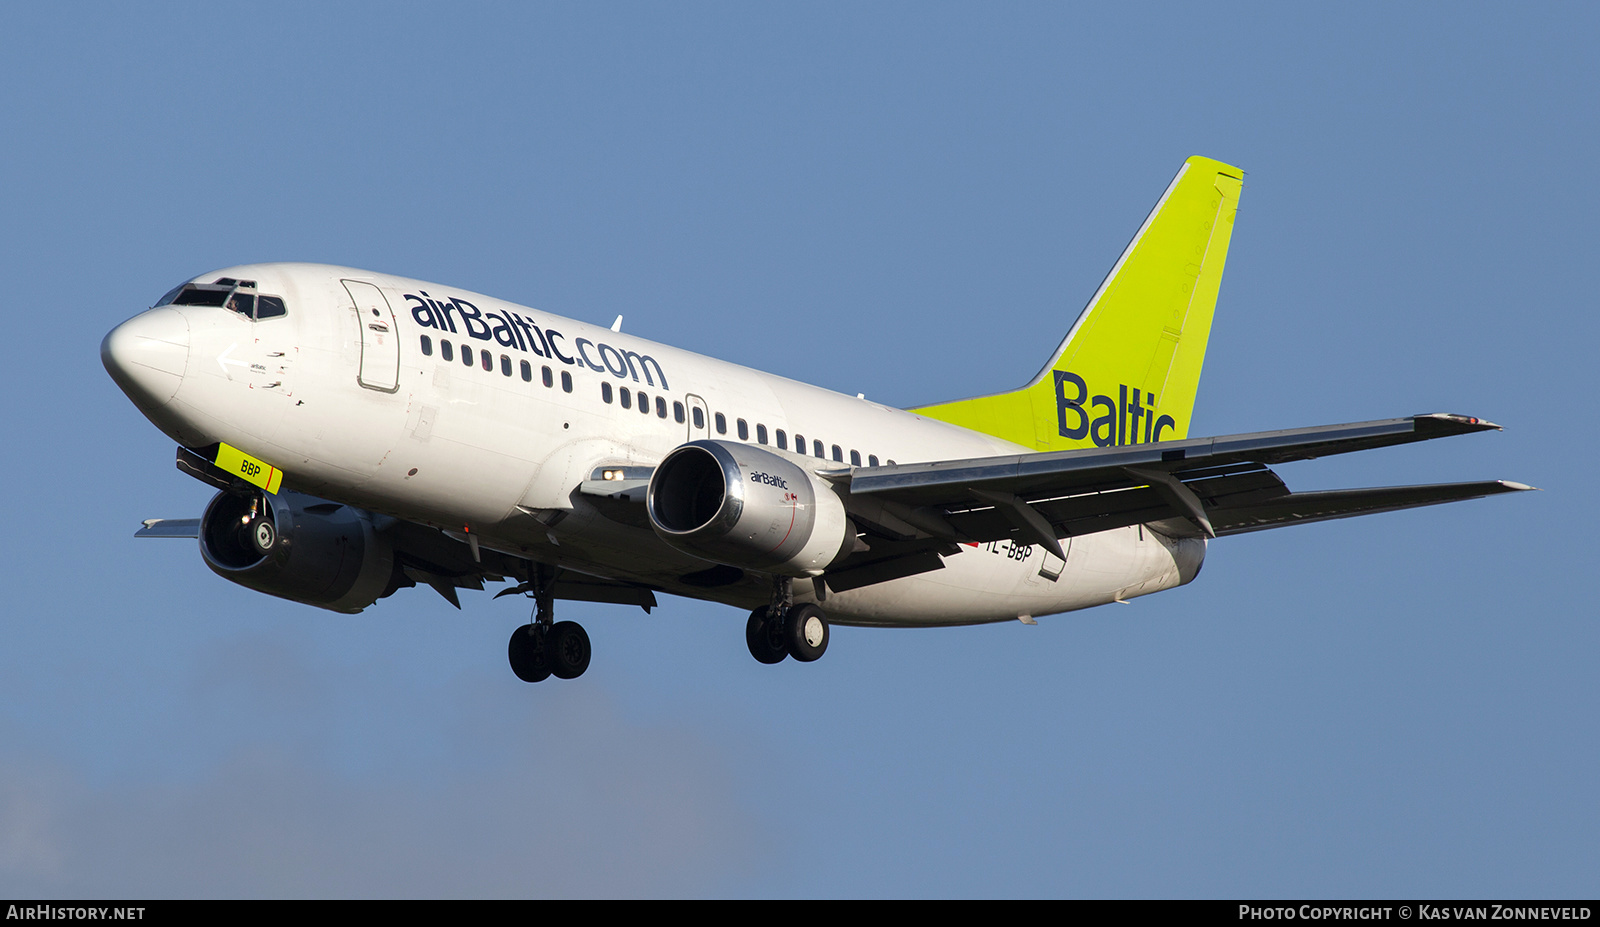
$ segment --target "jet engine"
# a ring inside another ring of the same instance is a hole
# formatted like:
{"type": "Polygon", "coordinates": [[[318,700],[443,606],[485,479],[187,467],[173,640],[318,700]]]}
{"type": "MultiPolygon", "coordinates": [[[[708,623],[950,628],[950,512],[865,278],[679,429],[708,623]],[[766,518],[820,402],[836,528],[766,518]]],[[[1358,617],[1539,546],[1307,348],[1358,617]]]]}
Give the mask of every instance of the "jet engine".
{"type": "Polygon", "coordinates": [[[392,541],[387,533],[377,530],[371,512],[288,490],[276,495],[219,493],[207,507],[200,525],[200,548],[206,564],[221,577],[264,593],[344,613],[356,613],[394,590],[397,575],[392,541]]]}
{"type": "Polygon", "coordinates": [[[816,575],[855,549],[856,533],[839,495],[808,468],[777,454],[749,445],[716,440],[697,440],[677,447],[655,468],[647,492],[647,511],[654,530],[668,544],[691,555],[727,565],[793,576],[816,575]]]}

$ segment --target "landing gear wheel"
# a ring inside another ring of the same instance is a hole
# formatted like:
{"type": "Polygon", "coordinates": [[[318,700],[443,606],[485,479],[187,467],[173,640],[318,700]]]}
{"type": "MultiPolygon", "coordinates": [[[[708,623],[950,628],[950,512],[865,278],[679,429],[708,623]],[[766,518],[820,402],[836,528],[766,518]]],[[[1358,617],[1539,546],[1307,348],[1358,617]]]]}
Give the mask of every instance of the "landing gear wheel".
{"type": "Polygon", "coordinates": [[[829,639],[828,623],[822,610],[814,604],[802,604],[789,610],[784,629],[788,652],[798,661],[811,662],[820,658],[826,651],[829,639]]]}
{"type": "Polygon", "coordinates": [[[513,632],[508,645],[508,656],[511,667],[516,676],[526,682],[532,683],[542,681],[551,675],[552,669],[545,650],[542,631],[538,626],[529,624],[518,628],[513,632]]]}
{"type": "Polygon", "coordinates": [[[551,673],[559,678],[572,679],[581,676],[589,666],[591,655],[591,644],[587,634],[579,623],[568,621],[554,623],[546,635],[544,650],[551,673]]]}
{"type": "Polygon", "coordinates": [[[781,622],[768,622],[769,608],[764,606],[754,610],[747,623],[746,636],[750,652],[757,661],[768,665],[782,662],[788,655],[788,651],[780,633],[775,635],[775,631],[781,632],[781,622]]]}
{"type": "Polygon", "coordinates": [[[258,518],[250,531],[251,542],[256,550],[263,555],[271,552],[276,542],[276,534],[275,527],[271,521],[265,518],[258,518]]]}

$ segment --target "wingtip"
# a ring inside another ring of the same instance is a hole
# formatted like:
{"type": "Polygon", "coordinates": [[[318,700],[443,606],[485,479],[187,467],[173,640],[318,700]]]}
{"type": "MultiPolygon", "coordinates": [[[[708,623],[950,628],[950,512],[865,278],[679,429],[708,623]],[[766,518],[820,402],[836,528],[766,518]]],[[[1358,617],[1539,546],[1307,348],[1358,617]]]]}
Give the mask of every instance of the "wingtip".
{"type": "Polygon", "coordinates": [[[1482,418],[1456,413],[1426,413],[1413,416],[1415,420],[1431,420],[1465,427],[1466,430],[1503,430],[1502,426],[1482,418]]]}

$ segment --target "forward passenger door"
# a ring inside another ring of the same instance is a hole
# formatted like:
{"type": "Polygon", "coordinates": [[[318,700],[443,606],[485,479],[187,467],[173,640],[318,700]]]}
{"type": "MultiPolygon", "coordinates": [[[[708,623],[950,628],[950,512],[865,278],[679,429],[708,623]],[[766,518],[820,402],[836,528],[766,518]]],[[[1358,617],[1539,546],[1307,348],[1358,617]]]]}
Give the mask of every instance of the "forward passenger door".
{"type": "Polygon", "coordinates": [[[355,319],[360,331],[361,353],[358,381],[362,387],[392,393],[398,389],[399,347],[394,314],[381,290],[373,284],[351,280],[342,280],[343,285],[352,299],[355,319]]]}

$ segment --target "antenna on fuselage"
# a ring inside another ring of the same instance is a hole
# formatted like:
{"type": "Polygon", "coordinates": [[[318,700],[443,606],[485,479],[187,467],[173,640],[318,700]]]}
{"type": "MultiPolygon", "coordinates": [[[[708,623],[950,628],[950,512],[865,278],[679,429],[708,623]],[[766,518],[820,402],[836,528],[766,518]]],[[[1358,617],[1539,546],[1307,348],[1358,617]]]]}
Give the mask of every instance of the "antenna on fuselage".
{"type": "Polygon", "coordinates": [[[619,314],[610,327],[610,330],[614,332],[620,332],[623,319],[623,316],[619,314]]]}

